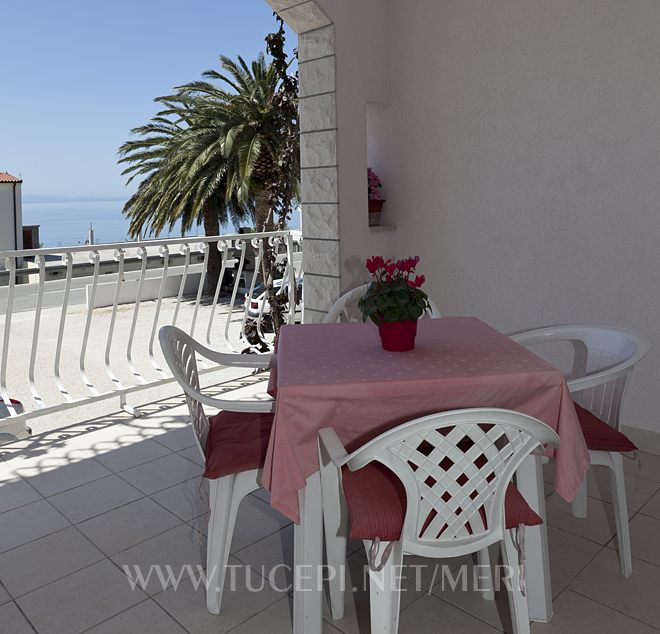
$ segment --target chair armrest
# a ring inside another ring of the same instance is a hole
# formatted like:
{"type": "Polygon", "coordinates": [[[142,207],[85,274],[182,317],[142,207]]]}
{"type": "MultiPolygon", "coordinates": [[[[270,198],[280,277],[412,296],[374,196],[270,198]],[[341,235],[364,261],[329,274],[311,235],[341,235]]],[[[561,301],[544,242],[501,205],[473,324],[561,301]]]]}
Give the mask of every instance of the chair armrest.
{"type": "Polygon", "coordinates": [[[215,408],[219,410],[238,412],[267,413],[272,413],[275,409],[275,400],[270,398],[261,400],[256,399],[252,400],[245,399],[241,400],[234,400],[210,397],[194,389],[186,383],[182,385],[185,392],[193,399],[201,403],[215,408]]]}
{"type": "Polygon", "coordinates": [[[342,467],[346,462],[348,458],[348,454],[333,428],[323,428],[318,432],[319,445],[324,452],[325,452],[332,463],[337,468],[342,467]]]}
{"type": "Polygon", "coordinates": [[[264,354],[251,354],[229,353],[220,352],[212,350],[198,344],[195,347],[198,354],[203,357],[220,365],[230,367],[240,367],[262,369],[266,370],[270,368],[271,361],[274,355],[272,353],[264,354]]]}

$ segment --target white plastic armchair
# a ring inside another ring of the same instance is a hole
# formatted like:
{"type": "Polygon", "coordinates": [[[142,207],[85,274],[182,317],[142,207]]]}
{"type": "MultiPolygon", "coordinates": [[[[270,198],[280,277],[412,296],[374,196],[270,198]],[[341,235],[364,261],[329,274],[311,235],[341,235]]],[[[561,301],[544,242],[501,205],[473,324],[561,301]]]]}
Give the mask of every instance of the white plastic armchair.
{"type": "MultiPolygon", "coordinates": [[[[508,410],[481,408],[440,413],[420,418],[386,432],[349,455],[332,428],[319,431],[319,452],[321,468],[324,517],[329,566],[341,566],[345,555],[345,538],[347,534],[347,514],[341,484],[342,466],[355,472],[374,461],[382,463],[400,479],[406,491],[406,511],[400,539],[395,542],[364,541],[370,561],[371,632],[396,633],[400,605],[397,581],[404,553],[435,558],[460,556],[470,553],[486,552],[489,545],[500,542],[505,563],[511,566],[512,576],[509,596],[515,633],[529,632],[529,623],[526,599],[522,591],[517,560],[517,547],[505,523],[504,509],[506,490],[516,470],[530,453],[542,445],[558,446],[559,438],[551,428],[534,418],[508,410]],[[378,566],[374,565],[378,557],[383,558],[378,566]]],[[[329,583],[333,618],[341,618],[344,597],[342,585],[338,577],[329,583]]]]}
{"type": "MultiPolygon", "coordinates": [[[[567,384],[575,402],[615,429],[619,431],[621,409],[626,388],[635,365],[646,356],[649,350],[649,343],[646,337],[634,331],[616,327],[580,325],[562,325],[519,332],[509,335],[513,340],[531,349],[546,344],[569,342],[573,345],[574,353],[572,369],[567,377],[567,384]]],[[[591,464],[610,468],[612,497],[614,506],[621,570],[626,577],[632,573],[632,563],[624,473],[621,452],[589,450],[591,464]]],[[[576,517],[587,517],[587,484],[586,477],[575,499],[570,506],[571,513],[576,517]]]]}
{"type": "MultiPolygon", "coordinates": [[[[323,321],[325,323],[335,323],[339,321],[358,321],[349,310],[357,311],[357,301],[366,294],[369,284],[364,284],[347,292],[343,295],[332,305],[323,321]]],[[[430,310],[428,308],[424,316],[432,318],[439,318],[442,316],[437,306],[433,301],[429,299],[430,310]]]]}
{"type": "MultiPolygon", "coordinates": [[[[235,400],[208,396],[201,391],[196,357],[200,356],[223,366],[267,369],[270,362],[270,355],[245,355],[221,353],[208,349],[181,330],[172,326],[163,326],[159,332],[159,339],[165,359],[173,375],[184,391],[191,417],[191,422],[197,446],[204,458],[211,428],[203,407],[205,405],[227,412],[237,412],[239,416],[248,416],[247,421],[252,428],[251,414],[267,414],[274,411],[274,399],[245,399],[235,400]]],[[[220,613],[225,572],[238,508],[242,499],[251,492],[261,488],[261,469],[250,468],[209,480],[210,486],[209,496],[210,510],[207,547],[207,609],[214,614],[220,613]]]]}

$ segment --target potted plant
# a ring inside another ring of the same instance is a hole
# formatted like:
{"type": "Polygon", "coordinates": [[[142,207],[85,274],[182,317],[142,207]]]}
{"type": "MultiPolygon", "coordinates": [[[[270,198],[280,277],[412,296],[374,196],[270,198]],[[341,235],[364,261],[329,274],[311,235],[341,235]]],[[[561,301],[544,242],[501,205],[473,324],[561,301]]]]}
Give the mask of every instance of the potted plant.
{"type": "Polygon", "coordinates": [[[368,196],[369,226],[378,226],[381,224],[380,220],[383,204],[385,201],[382,197],[382,184],[377,174],[370,168],[368,168],[368,196]]]}
{"type": "Polygon", "coordinates": [[[358,302],[364,321],[371,319],[378,327],[382,345],[385,350],[400,352],[413,349],[417,328],[417,321],[429,307],[428,296],[420,288],[425,282],[425,276],[414,274],[419,260],[419,256],[392,261],[377,255],[367,260],[366,267],[373,278],[366,293],[358,302]]]}

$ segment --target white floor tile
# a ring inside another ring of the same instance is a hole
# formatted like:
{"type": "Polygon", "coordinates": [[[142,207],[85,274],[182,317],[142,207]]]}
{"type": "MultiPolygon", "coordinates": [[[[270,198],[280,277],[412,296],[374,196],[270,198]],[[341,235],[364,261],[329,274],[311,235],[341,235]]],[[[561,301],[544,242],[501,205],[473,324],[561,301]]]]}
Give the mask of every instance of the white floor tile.
{"type": "Polygon", "coordinates": [[[167,488],[184,481],[201,475],[202,471],[200,466],[177,454],[171,454],[147,463],[132,468],[122,472],[121,477],[144,493],[149,495],[167,488]]]}
{"type": "Polygon", "coordinates": [[[532,634],[584,634],[592,632],[600,634],[652,634],[656,630],[617,611],[579,595],[567,589],[554,603],[554,614],[550,623],[546,624],[537,623],[532,625],[532,634]]]}
{"type": "Polygon", "coordinates": [[[583,569],[602,547],[598,544],[552,526],[548,526],[548,535],[551,577],[553,581],[563,586],[568,585],[577,574],[583,569]]]}
{"type": "Polygon", "coordinates": [[[98,455],[96,459],[114,472],[120,472],[130,468],[153,460],[171,454],[169,450],[153,440],[147,439],[143,439],[138,442],[125,446],[120,449],[110,450],[98,455]]]}
{"type": "Polygon", "coordinates": [[[182,450],[176,453],[182,456],[200,466],[204,468],[205,461],[197,445],[182,450]]]}
{"type": "Polygon", "coordinates": [[[42,496],[24,479],[18,476],[12,476],[0,482],[0,513],[11,510],[35,501],[41,499],[42,496]]]}
{"type": "MultiPolygon", "coordinates": [[[[232,631],[232,634],[290,634],[292,630],[292,606],[289,597],[281,599],[273,605],[267,608],[232,631]]],[[[323,626],[322,630],[323,634],[337,634],[338,630],[326,621],[323,621],[323,626]]]]}
{"type": "Polygon", "coordinates": [[[155,437],[155,441],[163,445],[170,450],[176,452],[190,447],[195,445],[195,438],[192,426],[188,425],[188,426],[173,430],[170,430],[163,434],[155,437]]]}
{"type": "MultiPolygon", "coordinates": [[[[363,632],[370,632],[370,609],[368,571],[367,560],[360,555],[354,554],[348,558],[347,563],[346,591],[345,600],[345,613],[342,619],[333,622],[327,599],[323,601],[323,618],[345,634],[359,634],[363,632]]],[[[402,586],[401,603],[402,609],[409,605],[426,592],[420,589],[416,590],[414,586],[404,581],[402,586]]]]}
{"type": "Polygon", "coordinates": [[[125,575],[107,559],[27,594],[16,601],[40,634],[78,634],[98,624],[140,602],[147,597],[138,589],[132,590],[125,575]]]}
{"type": "Polygon", "coordinates": [[[660,492],[658,492],[641,508],[641,513],[660,520],[660,492]]]}
{"type": "Polygon", "coordinates": [[[131,570],[135,570],[134,566],[139,566],[144,574],[148,573],[152,565],[160,565],[162,571],[166,574],[165,566],[169,566],[175,578],[158,579],[157,573],[151,576],[147,588],[148,594],[156,594],[171,586],[175,579],[185,579],[192,573],[199,574],[199,566],[205,566],[206,543],[200,534],[187,524],[183,524],[115,555],[111,558],[120,566],[129,566],[131,570]]]}
{"type": "Polygon", "coordinates": [[[399,634],[436,634],[440,632],[450,632],[454,634],[492,634],[498,630],[461,610],[447,602],[433,595],[424,595],[401,612],[399,634]]]}
{"type": "Polygon", "coordinates": [[[0,553],[22,545],[66,527],[70,525],[68,521],[51,505],[45,500],[40,500],[10,511],[0,514],[0,553]]]}
{"type": "Polygon", "coordinates": [[[95,460],[90,458],[64,465],[30,477],[25,476],[29,483],[43,495],[47,497],[107,476],[113,473],[95,460]]]}
{"type": "Polygon", "coordinates": [[[193,478],[156,493],[151,496],[155,501],[166,508],[184,521],[188,521],[206,514],[209,508],[208,493],[208,481],[202,478],[193,478]]]}
{"type": "Polygon", "coordinates": [[[612,549],[604,548],[570,585],[569,589],[654,627],[660,628],[660,601],[658,601],[658,589],[660,585],[660,568],[636,558],[633,559],[633,575],[627,579],[621,576],[617,553],[612,549]]]}
{"type": "Polygon", "coordinates": [[[268,576],[275,567],[285,563],[286,568],[278,568],[273,577],[278,588],[283,588],[292,584],[293,556],[293,526],[289,525],[283,529],[245,548],[233,553],[237,559],[246,564],[251,566],[253,570],[259,574],[268,576]]]}
{"type": "Polygon", "coordinates": [[[186,631],[163,610],[150,599],[141,603],[89,630],[87,634],[185,634],[186,631]]]}
{"type": "Polygon", "coordinates": [[[143,497],[142,493],[117,476],[111,475],[106,477],[50,497],[49,501],[54,506],[73,523],[81,522],[143,497]]]}
{"type": "Polygon", "coordinates": [[[17,606],[13,602],[0,606],[0,624],[3,634],[34,634],[34,631],[17,606]]]}
{"type": "MultiPolygon", "coordinates": [[[[660,520],[644,515],[640,513],[634,516],[630,522],[631,547],[633,556],[660,567],[660,520]]],[[[616,540],[612,540],[607,546],[618,551],[618,545],[616,540]]]]}
{"type": "Polygon", "coordinates": [[[181,523],[180,519],[176,517],[149,498],[143,498],[78,524],[78,528],[97,546],[108,555],[115,554],[167,530],[181,523]]]}
{"type": "Polygon", "coordinates": [[[10,601],[11,599],[10,595],[7,592],[4,587],[0,585],[0,605],[2,605],[10,601]]]}
{"type": "Polygon", "coordinates": [[[613,508],[611,504],[594,498],[588,498],[588,518],[574,518],[569,511],[569,505],[555,493],[546,501],[546,513],[548,524],[603,545],[610,541],[616,532],[613,508]]]}
{"type": "MultiPolygon", "coordinates": [[[[283,594],[273,589],[266,582],[261,589],[261,580],[252,586],[257,591],[249,591],[246,581],[244,569],[236,569],[235,576],[236,583],[233,591],[229,572],[225,584],[221,614],[217,615],[210,614],[206,608],[205,589],[203,583],[196,588],[189,580],[182,582],[176,590],[169,588],[165,591],[154,596],[154,600],[157,602],[192,634],[205,634],[209,632],[216,634],[223,634],[231,630],[282,598],[283,594]]],[[[230,558],[229,565],[240,565],[236,559],[230,558]]]]}
{"type": "Polygon", "coordinates": [[[660,456],[642,451],[637,451],[637,459],[628,459],[624,457],[623,463],[625,472],[634,476],[639,475],[640,477],[660,483],[660,456]]]}
{"type": "MultiPolygon", "coordinates": [[[[637,511],[660,489],[660,483],[640,477],[636,475],[626,474],[625,478],[625,482],[627,505],[630,510],[637,511]]],[[[595,466],[590,468],[588,475],[588,495],[591,497],[601,499],[611,503],[612,501],[610,479],[610,470],[603,467],[595,466]]]]}
{"type": "Polygon", "coordinates": [[[17,597],[83,568],[104,558],[103,553],[96,548],[75,528],[71,527],[57,532],[20,547],[11,550],[0,555],[0,580],[13,596],[17,597]]]}

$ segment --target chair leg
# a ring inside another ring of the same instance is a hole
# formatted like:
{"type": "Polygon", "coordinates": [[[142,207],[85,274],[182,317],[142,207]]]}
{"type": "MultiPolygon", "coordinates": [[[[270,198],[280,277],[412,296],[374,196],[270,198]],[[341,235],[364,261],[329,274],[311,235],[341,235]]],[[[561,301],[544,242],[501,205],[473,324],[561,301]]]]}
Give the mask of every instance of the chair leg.
{"type": "Polygon", "coordinates": [[[573,517],[580,518],[586,518],[587,516],[587,474],[585,476],[578,490],[576,497],[570,504],[570,512],[573,517]]]}
{"type": "MultiPolygon", "coordinates": [[[[397,634],[398,629],[400,602],[400,585],[402,572],[403,550],[401,540],[394,543],[388,559],[382,570],[375,572],[369,569],[371,634],[397,634]]],[[[377,558],[378,562],[389,542],[381,542],[377,558]]],[[[368,553],[372,542],[364,541],[368,553]]]]}
{"type": "Polygon", "coordinates": [[[617,540],[621,570],[623,577],[629,577],[633,570],[627,504],[625,485],[625,479],[621,454],[612,452],[609,455],[611,462],[610,481],[617,533],[617,540]]]}
{"type": "Polygon", "coordinates": [[[530,634],[530,628],[529,613],[528,606],[527,597],[522,593],[520,580],[521,578],[521,569],[519,563],[518,552],[514,543],[513,538],[512,531],[505,530],[502,545],[503,562],[509,572],[509,581],[510,586],[507,590],[511,616],[513,634],[530,634]]]}
{"type": "Polygon", "coordinates": [[[342,491],[338,469],[328,462],[324,462],[325,455],[321,455],[321,484],[326,555],[326,561],[328,568],[328,587],[332,620],[338,620],[343,618],[345,605],[345,584],[348,531],[348,512],[342,491]]]}
{"type": "Polygon", "coordinates": [[[207,587],[206,598],[208,611],[213,614],[220,614],[226,568],[239,506],[244,497],[250,492],[259,488],[257,480],[257,471],[250,471],[224,477],[210,481],[210,504],[211,510],[207,532],[207,587]]]}
{"type": "Polygon", "coordinates": [[[327,502],[327,496],[324,497],[324,521],[326,552],[326,560],[328,568],[328,586],[331,612],[333,621],[342,619],[344,615],[345,597],[348,522],[347,521],[347,513],[340,495],[334,495],[332,502],[327,502]]]}
{"type": "Polygon", "coordinates": [[[494,591],[493,576],[490,561],[489,549],[486,547],[477,552],[477,558],[479,587],[483,600],[494,600],[495,596],[494,591]]]}

